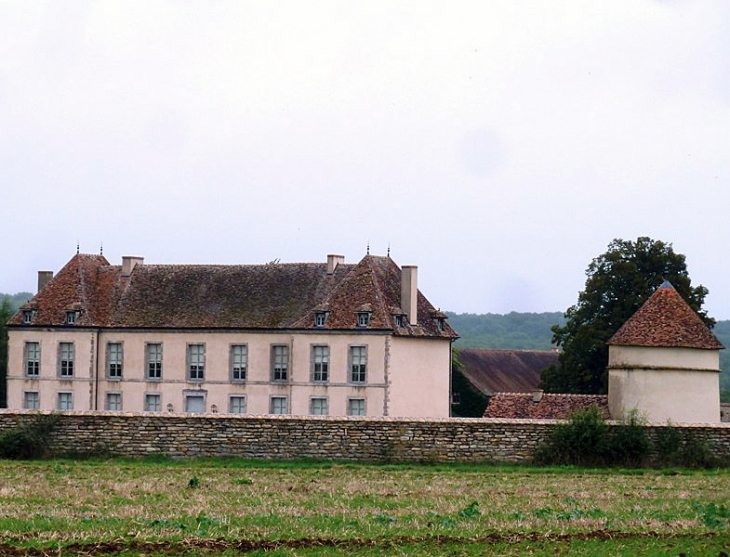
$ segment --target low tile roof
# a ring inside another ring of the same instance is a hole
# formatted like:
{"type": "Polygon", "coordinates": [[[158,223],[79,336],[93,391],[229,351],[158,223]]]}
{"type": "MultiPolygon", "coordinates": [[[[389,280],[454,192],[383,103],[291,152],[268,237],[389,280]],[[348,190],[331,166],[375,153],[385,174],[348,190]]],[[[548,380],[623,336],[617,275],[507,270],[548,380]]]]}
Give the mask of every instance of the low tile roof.
{"type": "Polygon", "coordinates": [[[706,325],[669,282],[665,281],[636,312],[611,338],[607,344],[612,345],[650,347],[662,347],[691,348],[717,350],[725,348],[706,325]]]}
{"type": "Polygon", "coordinates": [[[464,367],[464,375],[478,390],[487,395],[491,395],[497,392],[531,392],[537,389],[540,379],[540,371],[552,364],[557,363],[558,355],[556,351],[521,350],[463,348],[458,351],[460,361],[464,367]]]}
{"type": "Polygon", "coordinates": [[[368,303],[372,312],[368,329],[392,330],[394,335],[456,338],[456,332],[445,322],[442,331],[431,316],[437,311],[419,290],[418,295],[418,323],[414,325],[404,320],[402,327],[394,327],[393,308],[400,308],[401,270],[391,258],[368,255],[356,264],[338,264],[333,274],[327,274],[327,263],[306,263],[251,265],[136,265],[129,277],[123,276],[121,265],[111,265],[102,255],[77,254],[50,281],[9,323],[18,326],[23,324],[23,309],[35,311],[31,326],[64,326],[69,308],[80,308],[81,312],[74,326],[126,328],[202,328],[315,329],[315,313],[324,310],[329,313],[323,329],[357,329],[357,311],[368,303]]]}
{"type": "Polygon", "coordinates": [[[605,418],[609,417],[607,395],[554,394],[540,393],[540,400],[535,402],[533,393],[496,393],[491,398],[484,414],[484,418],[527,419],[568,419],[577,411],[586,409],[592,406],[598,406],[605,418]]]}

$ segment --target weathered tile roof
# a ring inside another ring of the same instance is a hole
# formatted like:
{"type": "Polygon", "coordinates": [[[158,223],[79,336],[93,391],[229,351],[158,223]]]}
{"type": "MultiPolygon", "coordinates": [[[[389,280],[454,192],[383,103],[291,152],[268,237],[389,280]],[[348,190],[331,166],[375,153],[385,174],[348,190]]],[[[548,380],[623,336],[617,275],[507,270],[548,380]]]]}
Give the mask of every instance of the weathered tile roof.
{"type": "Polygon", "coordinates": [[[544,393],[537,397],[530,393],[496,393],[491,398],[484,414],[484,418],[527,419],[569,419],[576,411],[586,409],[592,406],[598,406],[605,418],[609,417],[607,395],[554,394],[544,393]],[[538,402],[534,398],[539,398],[538,402]]]}
{"type": "Polygon", "coordinates": [[[608,344],[628,346],[692,348],[716,350],[724,347],[711,331],[685,301],[669,282],[665,281],[639,309],[611,338],[608,344]]]}
{"type": "Polygon", "coordinates": [[[369,329],[391,330],[395,335],[455,338],[456,334],[447,322],[441,331],[432,317],[437,311],[422,294],[418,293],[418,323],[395,328],[392,315],[403,311],[400,307],[401,270],[389,257],[367,256],[357,264],[340,264],[328,275],[326,263],[305,263],[253,265],[136,265],[130,277],[123,277],[121,265],[111,265],[103,256],[78,254],[11,320],[10,325],[22,325],[23,309],[33,309],[35,313],[31,326],[63,326],[69,309],[81,309],[75,326],[127,328],[205,328],[306,329],[315,328],[315,311],[326,311],[328,316],[323,329],[357,329],[357,312],[367,305],[371,315],[369,329]]]}
{"type": "Polygon", "coordinates": [[[558,353],[554,351],[522,350],[507,350],[464,348],[459,350],[459,359],[464,367],[464,375],[478,390],[487,395],[491,395],[497,392],[531,392],[535,390],[540,380],[540,371],[551,364],[557,363],[558,353]]]}

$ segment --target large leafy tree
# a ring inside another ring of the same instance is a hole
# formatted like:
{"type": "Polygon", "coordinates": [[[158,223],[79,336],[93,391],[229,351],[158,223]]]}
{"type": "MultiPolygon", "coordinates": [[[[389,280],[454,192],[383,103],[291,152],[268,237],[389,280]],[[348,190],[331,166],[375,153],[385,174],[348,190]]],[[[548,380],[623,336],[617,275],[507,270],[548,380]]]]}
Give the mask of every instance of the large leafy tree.
{"type": "Polygon", "coordinates": [[[672,245],[640,236],[635,242],[617,239],[610,243],[606,252],[593,260],[586,270],[587,278],[584,290],[579,294],[578,302],[565,312],[566,324],[552,326],[553,342],[561,348],[558,363],[543,370],[541,377],[541,387],[548,392],[577,393],[605,393],[607,389],[608,340],[636,311],[665,279],[670,281],[678,292],[710,328],[715,322],[701,309],[708,291],[703,285],[693,287],[686,267],[685,256],[674,252],[672,245]]]}

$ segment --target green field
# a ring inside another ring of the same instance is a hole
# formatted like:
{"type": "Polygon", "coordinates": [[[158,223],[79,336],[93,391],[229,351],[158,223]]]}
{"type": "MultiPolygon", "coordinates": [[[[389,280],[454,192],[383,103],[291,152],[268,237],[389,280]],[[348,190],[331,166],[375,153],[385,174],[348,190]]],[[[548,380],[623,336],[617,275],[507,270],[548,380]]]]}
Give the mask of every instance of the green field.
{"type": "Polygon", "coordinates": [[[51,461],[26,462],[0,461],[0,555],[112,555],[476,555],[721,555],[730,553],[730,471],[589,470],[483,466],[396,466],[320,463],[272,463],[231,460],[175,461],[51,461]]]}

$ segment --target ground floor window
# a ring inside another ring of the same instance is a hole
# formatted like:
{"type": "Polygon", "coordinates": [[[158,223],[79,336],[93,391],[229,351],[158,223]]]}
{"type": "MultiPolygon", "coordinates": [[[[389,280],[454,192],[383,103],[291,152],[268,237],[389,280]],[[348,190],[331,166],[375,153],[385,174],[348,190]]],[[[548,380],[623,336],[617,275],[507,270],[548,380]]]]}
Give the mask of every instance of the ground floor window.
{"type": "Polygon", "coordinates": [[[62,411],[69,410],[73,410],[73,394],[69,392],[62,392],[58,394],[58,409],[62,411]]]}
{"type": "Polygon", "coordinates": [[[231,396],[229,400],[229,409],[230,413],[242,414],[246,413],[246,396],[231,396]]]}
{"type": "Polygon", "coordinates": [[[196,413],[205,413],[205,397],[202,395],[185,395],[185,412],[196,413]]]}
{"type": "Polygon", "coordinates": [[[288,410],[287,397],[277,396],[273,396],[270,400],[270,414],[287,414],[288,410]]]}
{"type": "Polygon", "coordinates": [[[314,397],[310,399],[310,415],[328,415],[328,399],[324,397],[314,397]]]}
{"type": "Polygon", "coordinates": [[[361,398],[349,398],[347,404],[347,414],[350,416],[366,416],[365,405],[365,399],[361,398]]]}
{"type": "Polygon", "coordinates": [[[39,393],[36,391],[24,391],[23,408],[31,410],[38,409],[40,408],[39,393]]]}
{"type": "Polygon", "coordinates": [[[145,394],[144,410],[148,412],[160,412],[162,408],[161,401],[161,394],[145,394]]]}
{"type": "Polygon", "coordinates": [[[111,411],[122,411],[122,398],[121,393],[107,393],[105,400],[105,409],[111,411]]]}

